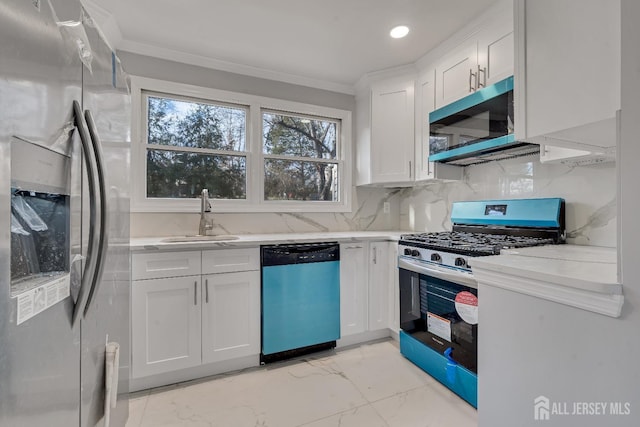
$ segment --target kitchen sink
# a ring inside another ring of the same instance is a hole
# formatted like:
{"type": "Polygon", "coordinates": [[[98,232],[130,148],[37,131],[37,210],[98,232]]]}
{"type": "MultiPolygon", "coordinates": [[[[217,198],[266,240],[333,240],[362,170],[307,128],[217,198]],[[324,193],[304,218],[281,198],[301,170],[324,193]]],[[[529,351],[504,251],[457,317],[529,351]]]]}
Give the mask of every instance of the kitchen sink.
{"type": "Polygon", "coordinates": [[[238,236],[228,235],[188,235],[186,236],[172,237],[163,239],[162,242],[170,243],[187,242],[195,242],[218,241],[227,241],[236,240],[240,238],[238,236]]]}

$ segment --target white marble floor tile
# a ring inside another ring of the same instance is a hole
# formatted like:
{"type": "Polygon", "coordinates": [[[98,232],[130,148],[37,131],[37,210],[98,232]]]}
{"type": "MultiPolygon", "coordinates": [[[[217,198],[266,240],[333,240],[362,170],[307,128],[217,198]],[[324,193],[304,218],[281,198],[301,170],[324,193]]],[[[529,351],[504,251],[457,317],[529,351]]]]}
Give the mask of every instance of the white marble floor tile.
{"type": "Polygon", "coordinates": [[[371,404],[387,423],[389,427],[477,427],[477,411],[446,388],[437,383],[398,394],[392,397],[371,404]]]}
{"type": "Polygon", "coordinates": [[[156,389],[142,395],[137,392],[130,401],[130,416],[126,427],[159,427],[163,426],[212,427],[258,426],[265,427],[324,427],[335,426],[348,427],[365,426],[369,427],[410,426],[464,427],[477,425],[475,410],[404,358],[392,341],[385,341],[330,353],[323,353],[300,360],[272,364],[259,368],[199,381],[156,389]]]}
{"type": "Polygon", "coordinates": [[[364,345],[344,352],[338,352],[333,359],[347,378],[353,382],[370,403],[396,394],[427,385],[435,381],[416,366],[401,355],[399,349],[390,340],[373,344],[364,345]]]}
{"type": "Polygon", "coordinates": [[[306,424],[300,427],[384,427],[388,427],[388,425],[371,405],[369,404],[346,411],[306,424]]]}
{"type": "Polygon", "coordinates": [[[138,395],[129,399],[129,417],[126,424],[126,427],[138,427],[141,425],[145,407],[147,403],[148,397],[148,393],[144,393],[143,395],[138,395]]]}

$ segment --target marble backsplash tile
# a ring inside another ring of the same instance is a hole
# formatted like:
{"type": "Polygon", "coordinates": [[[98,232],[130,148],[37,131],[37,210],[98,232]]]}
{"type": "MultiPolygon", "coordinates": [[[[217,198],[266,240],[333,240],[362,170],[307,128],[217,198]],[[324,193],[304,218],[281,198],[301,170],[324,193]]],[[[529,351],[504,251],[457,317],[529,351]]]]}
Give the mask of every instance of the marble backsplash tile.
{"type": "MultiPolygon", "coordinates": [[[[400,189],[368,188],[354,188],[353,211],[344,213],[285,213],[281,212],[269,213],[213,213],[214,227],[212,234],[250,234],[271,233],[341,231],[398,230],[400,214],[400,189]],[[390,213],[384,213],[384,202],[390,203],[390,213]]],[[[131,213],[131,237],[168,236],[177,236],[197,233],[200,217],[198,212],[190,213],[131,213]]]]}
{"type": "Polygon", "coordinates": [[[439,231],[452,229],[449,219],[451,204],[456,201],[467,200],[550,197],[563,197],[566,202],[566,223],[568,242],[577,244],[616,247],[616,210],[616,171],[614,163],[578,167],[559,164],[542,164],[536,159],[526,157],[466,167],[464,181],[448,182],[435,182],[402,190],[400,210],[400,228],[418,231],[439,231]]]}
{"type": "MultiPolygon", "coordinates": [[[[362,187],[354,188],[353,211],[344,213],[214,213],[214,234],[244,234],[302,232],[386,230],[427,231],[451,230],[450,211],[453,202],[463,200],[549,197],[563,197],[566,201],[566,217],[568,241],[577,244],[616,247],[616,226],[617,216],[615,163],[575,167],[559,164],[541,164],[537,159],[526,157],[466,167],[463,181],[436,181],[408,188],[396,189],[362,187]],[[384,202],[390,203],[390,213],[384,213],[384,202]]],[[[178,214],[164,213],[131,213],[131,237],[164,236],[176,236],[197,233],[200,214],[195,212],[178,214]]]]}

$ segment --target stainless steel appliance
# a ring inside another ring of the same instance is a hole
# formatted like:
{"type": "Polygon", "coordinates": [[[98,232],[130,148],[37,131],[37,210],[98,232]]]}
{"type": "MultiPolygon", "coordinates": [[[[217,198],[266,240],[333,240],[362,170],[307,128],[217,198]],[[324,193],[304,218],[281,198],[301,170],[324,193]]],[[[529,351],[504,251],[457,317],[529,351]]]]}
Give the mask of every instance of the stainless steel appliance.
{"type": "Polygon", "coordinates": [[[124,426],[128,415],[129,341],[129,193],[130,99],[128,80],[118,60],[78,1],[70,0],[23,1],[7,0],[0,5],[0,197],[0,426],[124,426]]]}
{"type": "Polygon", "coordinates": [[[473,257],[498,255],[501,249],[563,243],[565,239],[564,200],[556,198],[457,202],[453,204],[451,216],[454,231],[448,232],[405,234],[400,237],[398,267],[399,266],[401,347],[402,353],[470,403],[477,406],[477,356],[479,295],[472,271],[473,257]]]}
{"type": "Polygon", "coordinates": [[[340,286],[339,245],[335,242],[264,246],[261,249],[262,279],[262,341],[261,362],[269,362],[324,349],[333,348],[340,337],[340,286]]]}
{"type": "Polygon", "coordinates": [[[513,76],[487,87],[483,88],[461,99],[429,113],[430,133],[430,151],[429,160],[463,166],[492,160],[496,160],[539,153],[539,145],[515,141],[514,125],[513,76]]]}

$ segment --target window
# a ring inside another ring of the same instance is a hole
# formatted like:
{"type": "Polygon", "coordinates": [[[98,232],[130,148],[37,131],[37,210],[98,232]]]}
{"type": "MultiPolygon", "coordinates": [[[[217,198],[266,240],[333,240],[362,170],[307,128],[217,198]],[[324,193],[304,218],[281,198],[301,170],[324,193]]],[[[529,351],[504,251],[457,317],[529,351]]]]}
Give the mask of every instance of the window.
{"type": "Polygon", "coordinates": [[[197,198],[203,188],[207,188],[211,197],[223,199],[246,199],[246,154],[245,150],[246,122],[246,108],[183,99],[145,92],[147,141],[146,166],[147,170],[146,183],[146,198],[197,198]]]}
{"type": "Polygon", "coordinates": [[[299,116],[265,110],[262,115],[263,121],[264,183],[264,200],[294,200],[339,201],[338,181],[337,138],[339,121],[299,116]]]}
{"type": "Polygon", "coordinates": [[[350,154],[351,113],[347,111],[143,78],[132,77],[132,92],[134,116],[132,161],[134,170],[132,211],[163,212],[198,212],[200,191],[206,188],[214,199],[213,210],[220,212],[254,212],[275,211],[342,212],[350,210],[351,181],[350,154]]]}

